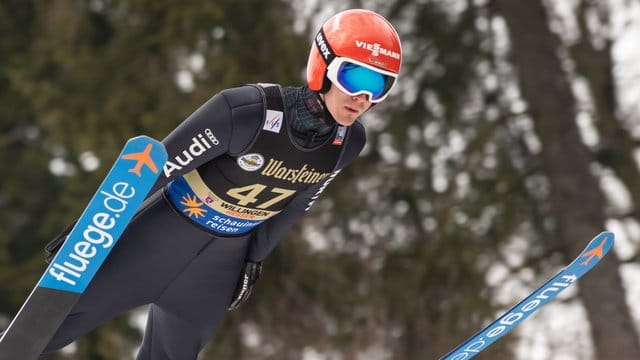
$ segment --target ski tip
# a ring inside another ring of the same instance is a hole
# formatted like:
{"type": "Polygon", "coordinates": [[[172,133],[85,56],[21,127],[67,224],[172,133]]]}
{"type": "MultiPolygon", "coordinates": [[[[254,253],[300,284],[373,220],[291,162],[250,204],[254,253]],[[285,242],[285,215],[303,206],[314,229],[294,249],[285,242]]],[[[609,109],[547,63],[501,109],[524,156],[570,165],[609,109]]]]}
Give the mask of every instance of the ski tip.
{"type": "Polygon", "coordinates": [[[159,141],[149,136],[145,135],[138,135],[136,136],[131,138],[127,141],[140,141],[155,142],[159,142],[159,141]]]}
{"type": "Polygon", "coordinates": [[[164,147],[161,141],[155,139],[146,135],[138,135],[127,140],[126,145],[125,143],[125,148],[128,146],[135,146],[140,147],[145,146],[149,144],[151,144],[155,147],[163,149],[162,151],[164,151],[164,147]]]}
{"type": "Polygon", "coordinates": [[[605,244],[604,248],[607,248],[607,253],[609,249],[610,250],[615,242],[615,235],[613,232],[609,231],[604,231],[599,234],[591,241],[590,245],[593,243],[599,243],[601,242],[605,244]],[[601,241],[599,240],[602,239],[601,241]]]}
{"type": "Polygon", "coordinates": [[[615,240],[615,236],[613,232],[604,231],[591,240],[591,241],[577,259],[581,263],[579,264],[588,267],[592,267],[604,257],[612,248],[614,244],[615,240]]]}

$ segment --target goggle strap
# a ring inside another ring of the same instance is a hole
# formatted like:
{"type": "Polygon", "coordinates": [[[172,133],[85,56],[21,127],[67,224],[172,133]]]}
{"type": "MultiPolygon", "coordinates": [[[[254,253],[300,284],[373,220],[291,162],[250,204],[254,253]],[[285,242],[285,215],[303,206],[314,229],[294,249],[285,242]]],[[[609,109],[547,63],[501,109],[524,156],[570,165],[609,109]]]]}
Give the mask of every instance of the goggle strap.
{"type": "Polygon", "coordinates": [[[329,65],[336,57],[336,56],[332,49],[330,45],[326,40],[326,36],[324,32],[322,26],[315,38],[314,42],[318,51],[323,59],[326,65],[329,65]]]}

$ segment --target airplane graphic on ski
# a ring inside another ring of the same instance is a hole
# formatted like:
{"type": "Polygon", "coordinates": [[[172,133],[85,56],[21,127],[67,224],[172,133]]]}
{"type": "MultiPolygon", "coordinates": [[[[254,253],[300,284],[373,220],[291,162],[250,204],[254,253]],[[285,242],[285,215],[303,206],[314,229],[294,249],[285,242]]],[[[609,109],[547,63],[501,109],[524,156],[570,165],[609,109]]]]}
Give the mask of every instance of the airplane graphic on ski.
{"type": "Polygon", "coordinates": [[[608,238],[604,237],[600,244],[594,248],[584,253],[581,257],[586,258],[586,260],[581,263],[581,265],[588,266],[592,259],[596,256],[599,261],[603,256],[603,250],[604,246],[607,242],[608,238]]]}
{"type": "Polygon", "coordinates": [[[134,173],[140,177],[141,175],[141,168],[146,165],[154,174],[158,172],[157,167],[151,158],[150,152],[152,148],[152,144],[148,144],[142,152],[126,154],[122,156],[123,159],[130,160],[136,160],[137,162],[135,166],[128,171],[134,173]]]}

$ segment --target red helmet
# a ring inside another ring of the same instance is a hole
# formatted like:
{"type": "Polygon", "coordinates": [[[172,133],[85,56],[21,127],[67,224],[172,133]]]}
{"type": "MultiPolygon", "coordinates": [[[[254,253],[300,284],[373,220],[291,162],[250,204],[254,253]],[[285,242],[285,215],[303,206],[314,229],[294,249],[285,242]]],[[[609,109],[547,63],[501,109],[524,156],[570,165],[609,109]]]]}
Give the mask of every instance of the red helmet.
{"type": "Polygon", "coordinates": [[[382,16],[372,11],[360,9],[352,9],[338,13],[325,22],[314,39],[314,43],[311,47],[307,67],[307,82],[310,89],[316,91],[324,92],[328,91],[330,84],[327,74],[327,68],[335,58],[347,58],[383,71],[396,77],[400,70],[402,59],[402,53],[400,39],[394,27],[382,16]]]}

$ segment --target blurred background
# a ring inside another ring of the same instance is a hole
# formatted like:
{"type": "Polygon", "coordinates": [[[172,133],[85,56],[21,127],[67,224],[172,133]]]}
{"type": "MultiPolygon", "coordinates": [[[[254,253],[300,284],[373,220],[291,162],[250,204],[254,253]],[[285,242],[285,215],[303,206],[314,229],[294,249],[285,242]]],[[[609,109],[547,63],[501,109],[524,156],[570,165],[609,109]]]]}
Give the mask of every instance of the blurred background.
{"type": "MultiPolygon", "coordinates": [[[[360,6],[383,14],[399,29],[405,56],[400,82],[389,99],[363,116],[369,142],[360,158],[338,176],[305,218],[266,261],[263,275],[249,301],[227,317],[200,359],[433,359],[445,353],[516,302],[576,256],[593,236],[606,229],[616,232],[615,251],[587,276],[478,357],[482,359],[639,359],[640,233],[640,101],[640,0],[385,0],[375,1],[199,0],[183,1],[133,0],[2,0],[0,10],[0,329],[6,326],[45,269],[43,245],[79,215],[127,139],[140,133],[162,139],[183,119],[219,90],[257,81],[301,86],[311,40],[321,23],[340,10],[360,6]]],[[[48,359],[132,359],[141,338],[144,309],[114,319],[48,359]]]]}

